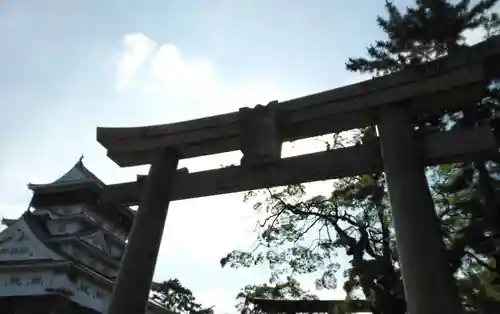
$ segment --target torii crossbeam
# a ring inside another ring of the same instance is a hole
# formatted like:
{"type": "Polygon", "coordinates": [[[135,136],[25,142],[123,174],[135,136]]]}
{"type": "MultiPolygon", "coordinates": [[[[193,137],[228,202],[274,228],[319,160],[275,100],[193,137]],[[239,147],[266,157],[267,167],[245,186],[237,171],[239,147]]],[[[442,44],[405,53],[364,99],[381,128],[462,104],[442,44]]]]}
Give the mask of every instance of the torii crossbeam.
{"type": "Polygon", "coordinates": [[[453,277],[445,263],[445,248],[424,171],[424,166],[442,163],[492,157],[498,153],[498,147],[489,127],[485,125],[466,130],[456,130],[416,138],[410,119],[416,113],[438,113],[451,108],[462,108],[480,100],[489,81],[497,76],[500,62],[500,37],[495,37],[442,59],[390,75],[300,98],[253,108],[244,108],[232,113],[172,124],[131,128],[97,128],[97,139],[108,151],[108,156],[122,167],[151,164],[148,176],[133,182],[110,185],[104,189],[101,201],[139,206],[109,309],[109,314],[144,314],[146,304],[170,201],[304,182],[323,180],[383,171],[386,175],[409,314],[454,314],[460,312],[460,304],[453,277]],[[358,146],[281,159],[281,146],[282,142],[369,126],[377,126],[379,133],[378,141],[358,146]],[[176,170],[179,159],[219,153],[240,150],[244,155],[241,165],[227,168],[191,173],[176,170]]]}

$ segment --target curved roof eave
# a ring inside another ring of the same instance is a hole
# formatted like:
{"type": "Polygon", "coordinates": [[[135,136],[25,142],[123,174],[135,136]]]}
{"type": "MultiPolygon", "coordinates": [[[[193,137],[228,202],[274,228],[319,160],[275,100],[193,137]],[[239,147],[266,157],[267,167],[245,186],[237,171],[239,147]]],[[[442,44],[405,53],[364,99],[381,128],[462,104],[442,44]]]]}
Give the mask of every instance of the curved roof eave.
{"type": "Polygon", "coordinates": [[[71,185],[77,183],[93,183],[99,186],[105,186],[104,182],[100,180],[100,179],[84,166],[82,159],[81,157],[76,164],[68,171],[63,175],[56,180],[51,183],[41,184],[35,184],[29,183],[28,186],[31,189],[35,189],[49,186],[54,185],[58,186],[71,185]]]}
{"type": "MultiPolygon", "coordinates": [[[[44,190],[48,192],[63,189],[69,189],[86,186],[94,186],[101,189],[107,185],[100,179],[83,164],[82,158],[80,158],[76,164],[68,171],[58,179],[51,183],[40,184],[28,183],[28,188],[35,192],[39,191],[40,192],[44,190]]],[[[135,213],[131,208],[124,206],[117,206],[116,209],[128,218],[133,220],[135,213]]]]}

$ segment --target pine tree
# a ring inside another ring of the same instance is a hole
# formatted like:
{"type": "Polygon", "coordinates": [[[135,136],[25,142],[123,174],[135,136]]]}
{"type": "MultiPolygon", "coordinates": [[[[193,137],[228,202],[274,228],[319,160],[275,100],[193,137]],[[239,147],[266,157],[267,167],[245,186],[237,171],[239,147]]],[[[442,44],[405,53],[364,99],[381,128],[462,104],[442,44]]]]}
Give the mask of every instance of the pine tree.
{"type": "Polygon", "coordinates": [[[403,69],[430,61],[466,46],[464,32],[482,29],[488,30],[488,35],[496,33],[499,21],[497,13],[491,12],[498,0],[482,0],[471,6],[471,0],[450,1],[446,0],[416,0],[415,6],[407,8],[404,13],[397,8],[392,1],[386,1],[385,6],[388,18],[377,16],[377,22],[379,26],[387,36],[387,40],[378,40],[367,48],[368,58],[349,58],[346,67],[349,71],[379,75],[389,74],[403,69]]]}

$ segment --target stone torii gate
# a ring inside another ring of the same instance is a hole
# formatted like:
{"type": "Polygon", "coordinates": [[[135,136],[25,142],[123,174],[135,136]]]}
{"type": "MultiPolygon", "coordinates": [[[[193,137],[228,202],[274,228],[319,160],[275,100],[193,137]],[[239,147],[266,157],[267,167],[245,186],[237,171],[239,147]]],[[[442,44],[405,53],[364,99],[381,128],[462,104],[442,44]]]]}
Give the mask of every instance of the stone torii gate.
{"type": "Polygon", "coordinates": [[[257,306],[262,311],[266,313],[284,313],[288,314],[305,313],[321,313],[336,314],[359,313],[369,312],[371,307],[371,302],[364,300],[353,300],[349,301],[341,300],[275,300],[256,298],[254,298],[250,301],[257,306]]]}
{"type": "Polygon", "coordinates": [[[138,177],[137,181],[106,186],[101,196],[101,202],[139,205],[109,309],[109,314],[143,314],[151,284],[168,208],[171,201],[305,182],[331,179],[383,171],[386,175],[408,309],[411,314],[455,314],[460,312],[460,304],[453,277],[445,263],[445,248],[424,171],[424,166],[490,157],[499,151],[489,126],[483,125],[469,129],[458,129],[417,138],[410,120],[415,113],[437,113],[447,109],[464,107],[478,101],[484,94],[485,87],[491,78],[497,77],[500,58],[500,38],[496,37],[428,64],[382,77],[300,98],[253,108],[244,108],[232,113],[172,124],[131,128],[97,128],[97,139],[108,151],[108,156],[121,167],[151,164],[148,177],[138,177]],[[378,141],[351,147],[281,159],[281,146],[282,142],[370,126],[377,126],[379,133],[378,141]],[[180,159],[232,151],[241,150],[244,155],[240,166],[191,173],[176,170],[180,159]]]}

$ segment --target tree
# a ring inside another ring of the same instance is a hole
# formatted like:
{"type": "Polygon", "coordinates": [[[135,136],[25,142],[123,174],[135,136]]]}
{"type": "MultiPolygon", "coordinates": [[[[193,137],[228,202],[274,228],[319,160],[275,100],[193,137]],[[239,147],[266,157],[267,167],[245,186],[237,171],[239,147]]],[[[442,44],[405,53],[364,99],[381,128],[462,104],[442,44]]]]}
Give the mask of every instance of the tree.
{"type": "Polygon", "coordinates": [[[389,74],[406,68],[422,64],[443,56],[460,48],[466,46],[464,32],[482,29],[486,30],[486,36],[490,36],[498,32],[499,19],[497,14],[491,10],[499,0],[481,0],[471,7],[471,0],[450,1],[446,0],[416,0],[414,7],[408,7],[403,14],[391,1],[386,0],[385,7],[389,18],[378,16],[377,21],[378,25],[388,37],[386,40],[378,40],[367,48],[368,58],[349,58],[346,67],[349,71],[379,75],[389,74]]]}
{"type": "Polygon", "coordinates": [[[288,299],[294,299],[313,300],[318,298],[315,295],[301,288],[299,282],[291,277],[287,277],[285,282],[273,284],[249,285],[245,286],[236,297],[238,303],[236,307],[242,314],[263,314],[252,302],[252,300],[257,298],[281,300],[288,299]]]}
{"type": "MultiPolygon", "coordinates": [[[[497,1],[478,1],[472,7],[469,1],[460,1],[453,3],[441,1],[416,1],[415,8],[408,8],[404,15],[391,2],[386,2],[389,20],[378,18],[378,24],[390,38],[385,41],[378,41],[367,49],[369,58],[351,58],[346,65],[347,70],[377,74],[389,73],[427,62],[455,51],[465,46],[464,31],[481,28],[485,30],[485,37],[497,34],[499,29],[498,15],[491,10],[497,1]]],[[[479,272],[492,271],[493,277],[499,276],[495,265],[500,264],[500,257],[496,249],[495,240],[500,234],[500,226],[498,196],[498,164],[478,160],[473,162],[438,167],[434,182],[441,181],[442,185],[436,184],[433,189],[438,211],[443,223],[450,253],[450,262],[453,270],[466,272],[473,277],[479,272]],[[494,259],[493,266],[480,259],[494,259]],[[482,267],[478,270],[474,266],[478,264],[482,267]],[[463,269],[466,264],[467,270],[463,269]]],[[[498,89],[490,85],[485,98],[458,112],[449,112],[431,117],[423,115],[415,119],[415,129],[425,132],[453,127],[471,126],[485,122],[489,123],[498,140],[500,131],[498,117],[498,89]]],[[[472,293],[480,288],[476,285],[474,289],[468,289],[472,293]]],[[[487,282],[482,281],[482,289],[487,282]]]]}
{"type": "Polygon", "coordinates": [[[183,314],[213,314],[213,307],[207,308],[198,303],[191,290],[183,286],[178,279],[170,279],[159,283],[153,283],[152,287],[153,299],[161,304],[168,309],[183,314]]]}
{"type": "MultiPolygon", "coordinates": [[[[285,275],[294,276],[299,274],[321,272],[317,282],[318,288],[332,289],[336,284],[334,276],[338,267],[335,257],[337,250],[344,249],[351,258],[344,288],[349,298],[356,298],[361,294],[373,303],[373,313],[405,313],[405,302],[384,177],[378,173],[335,181],[332,194],[309,197],[302,185],[249,193],[247,199],[257,200],[254,208],[265,212],[268,216],[261,224],[262,231],[258,239],[258,247],[252,252],[233,251],[220,261],[222,266],[247,267],[267,262],[272,270],[270,281],[275,282],[285,275]]],[[[496,229],[484,227],[498,211],[494,164],[478,162],[457,165],[447,165],[429,169],[436,209],[443,223],[450,265],[456,271],[466,307],[477,314],[491,300],[492,290],[496,291],[490,277],[495,277],[496,271],[492,233],[496,229]]],[[[386,1],[387,18],[377,17],[377,23],[389,37],[368,47],[368,58],[350,58],[345,66],[349,71],[384,75],[427,62],[465,47],[464,31],[483,28],[488,36],[498,31],[498,16],[491,11],[497,0],[477,1],[473,6],[469,1],[417,0],[414,6],[402,13],[391,1],[386,1]]],[[[426,133],[453,127],[461,127],[487,120],[497,133],[496,108],[498,104],[494,89],[490,89],[490,95],[463,112],[448,112],[444,115],[415,117],[415,130],[426,133]]],[[[373,138],[374,128],[356,131],[354,143],[373,138]]],[[[348,144],[346,138],[338,142],[339,135],[335,135],[336,146],[348,144]]]]}
{"type": "MultiPolygon", "coordinates": [[[[378,74],[389,73],[424,63],[447,54],[451,54],[465,46],[464,31],[484,28],[487,37],[498,32],[499,20],[497,14],[490,11],[498,1],[479,1],[470,8],[470,1],[459,1],[454,4],[447,1],[423,1],[416,1],[415,8],[408,8],[404,15],[391,2],[386,2],[389,20],[378,18],[378,24],[390,38],[385,41],[378,41],[367,49],[369,58],[351,58],[346,65],[348,70],[378,74]]],[[[496,268],[480,260],[486,258],[495,259],[494,265],[500,264],[500,257],[493,242],[500,234],[500,225],[497,186],[498,182],[494,164],[479,160],[458,165],[439,166],[434,181],[446,181],[445,187],[437,184],[433,189],[438,212],[442,221],[450,253],[450,263],[454,271],[468,272],[470,277],[475,275],[472,271],[478,263],[482,266],[479,273],[486,267],[498,275],[496,268]]],[[[415,128],[422,132],[432,131],[454,127],[472,126],[485,121],[489,122],[498,139],[498,90],[490,87],[487,97],[458,112],[446,112],[441,115],[416,117],[415,128]]],[[[470,289],[463,295],[469,295],[478,289],[477,283],[474,289],[470,289]]],[[[483,289],[486,282],[482,281],[483,289]]],[[[472,309],[475,305],[468,304],[472,309]]]]}
{"type": "MultiPolygon", "coordinates": [[[[233,267],[247,267],[268,261],[272,271],[270,282],[277,282],[282,275],[295,275],[321,271],[321,275],[316,282],[318,288],[332,289],[336,286],[335,276],[338,265],[335,258],[337,249],[344,248],[351,259],[351,268],[346,275],[348,279],[344,287],[350,299],[355,299],[360,291],[373,303],[374,313],[405,313],[405,305],[399,271],[395,265],[397,258],[394,247],[394,238],[383,176],[375,174],[343,179],[335,182],[333,194],[326,196],[319,195],[307,198],[304,186],[298,185],[261,192],[264,201],[256,203],[255,208],[265,211],[268,215],[261,225],[263,229],[259,238],[259,248],[253,252],[234,251],[220,261],[223,266],[227,264],[233,267]]],[[[370,134],[369,129],[355,137],[354,141],[358,142],[370,134]]],[[[255,198],[259,193],[253,192],[246,195],[255,198]]]]}
{"type": "MultiPolygon", "coordinates": [[[[457,276],[459,287],[466,309],[475,313],[490,313],[486,306],[490,307],[494,305],[498,307],[500,299],[498,293],[500,289],[496,280],[498,276],[498,270],[496,266],[497,250],[495,235],[489,231],[487,215],[485,215],[485,208],[487,203],[484,196],[481,192],[480,174],[475,171],[474,164],[445,165],[432,169],[435,182],[433,189],[435,200],[441,220],[447,246],[450,266],[457,276]],[[471,180],[464,183],[464,178],[471,180]]],[[[493,168],[488,174],[497,173],[493,168]]],[[[494,180],[493,184],[498,186],[498,181],[494,180]]]]}

